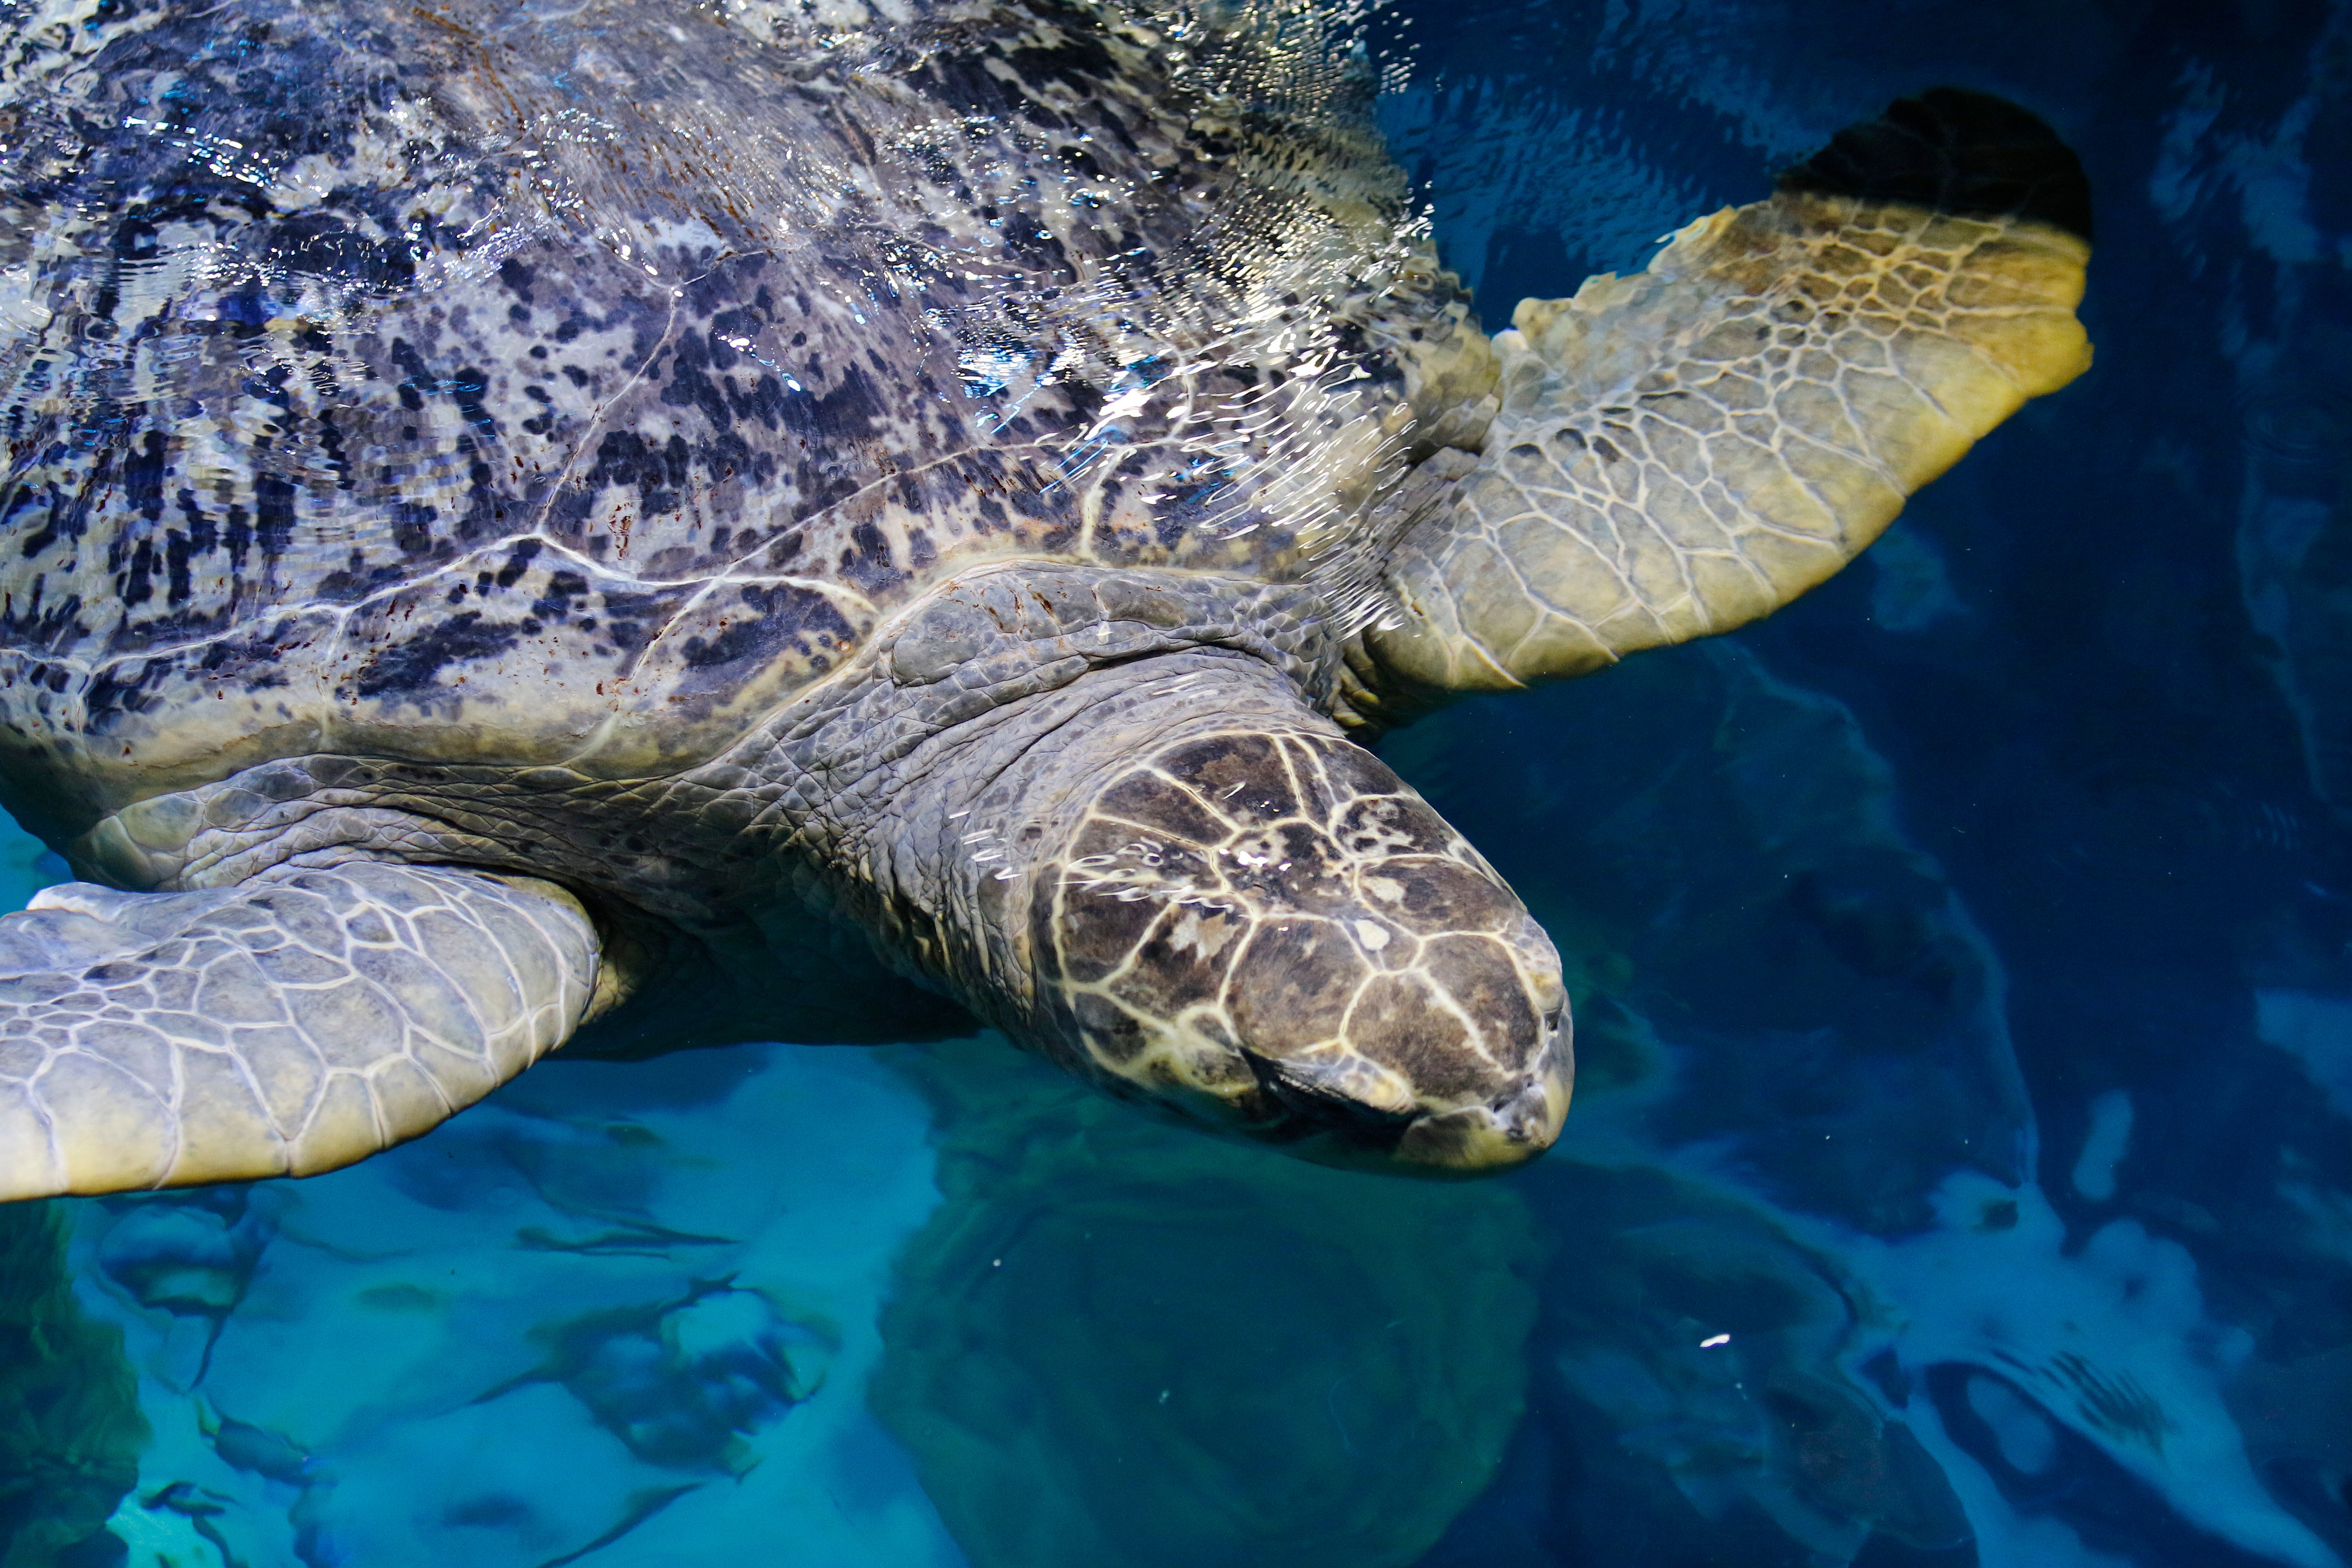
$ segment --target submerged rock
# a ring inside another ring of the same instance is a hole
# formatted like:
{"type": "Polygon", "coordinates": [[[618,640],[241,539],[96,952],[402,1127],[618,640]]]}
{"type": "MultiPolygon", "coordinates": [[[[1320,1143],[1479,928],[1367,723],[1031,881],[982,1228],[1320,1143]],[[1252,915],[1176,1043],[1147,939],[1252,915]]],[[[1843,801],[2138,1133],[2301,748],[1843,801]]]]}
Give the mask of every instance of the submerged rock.
{"type": "Polygon", "coordinates": [[[56,1209],[47,1204],[0,1206],[0,1568],[47,1568],[55,1563],[104,1563],[118,1548],[104,1532],[105,1522],[137,1479],[137,1456],[150,1436],[119,1329],[91,1320],[75,1301],[56,1209]]]}
{"type": "Polygon", "coordinates": [[[1543,1280],[1532,1413],[1507,1466],[1509,1480],[1466,1518],[1424,1568],[1469,1568],[1549,1561],[1630,1563],[1852,1562],[1875,1536],[1887,1547],[1928,1553],[1966,1549],[1971,1530],[1951,1485],[1867,1372],[1849,1364],[1866,1331],[1863,1308],[1839,1259],[1801,1244],[1763,1207],[1654,1168],[1615,1169],[1563,1160],[1545,1170],[1535,1196],[1559,1244],[1543,1280]]]}
{"type": "Polygon", "coordinates": [[[1147,1568],[1208,1563],[1297,1568],[1369,1568],[1412,1563],[1488,1480],[1520,1414],[1539,1243],[1531,1213],[1511,1184],[1424,1185],[1333,1171],[1210,1140],[1065,1087],[1052,1070],[987,1045],[938,1050],[919,1069],[941,1115],[940,1208],[898,1259],[898,1295],[881,1321],[887,1351],[869,1395],[882,1420],[914,1453],[925,1488],[976,1568],[1147,1568]]]}

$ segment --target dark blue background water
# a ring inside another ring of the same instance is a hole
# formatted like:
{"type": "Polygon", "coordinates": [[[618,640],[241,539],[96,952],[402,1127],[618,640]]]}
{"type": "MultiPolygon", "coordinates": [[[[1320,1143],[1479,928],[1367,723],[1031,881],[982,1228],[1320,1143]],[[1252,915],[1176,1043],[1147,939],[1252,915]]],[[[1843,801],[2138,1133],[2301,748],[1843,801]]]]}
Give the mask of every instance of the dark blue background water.
{"type": "MultiPolygon", "coordinates": [[[[9,1222],[0,1505],[17,1563],[1176,1565],[2341,1564],[2352,1559],[2352,5],[1399,3],[1373,25],[1390,64],[1382,122],[1433,205],[1439,243],[1499,327],[1511,300],[1640,264],[1668,228],[1764,190],[1770,172],[1898,93],[1946,81],[2006,93],[2045,115],[2083,155],[2098,202],[2088,376],[2020,416],[1927,494],[1862,563],[1764,626],[1532,696],[1464,704],[1391,740],[1387,752],[1509,876],[1561,944],[1576,992],[1581,1080],[1564,1143],[1507,1181],[1431,1187],[1334,1174],[1158,1127],[986,1042],[873,1052],[742,1048],[626,1067],[555,1061],[416,1145],[319,1182],[49,1206],[66,1262],[24,1214],[9,1222]]],[[[44,875],[19,842],[20,892],[44,875]]]]}

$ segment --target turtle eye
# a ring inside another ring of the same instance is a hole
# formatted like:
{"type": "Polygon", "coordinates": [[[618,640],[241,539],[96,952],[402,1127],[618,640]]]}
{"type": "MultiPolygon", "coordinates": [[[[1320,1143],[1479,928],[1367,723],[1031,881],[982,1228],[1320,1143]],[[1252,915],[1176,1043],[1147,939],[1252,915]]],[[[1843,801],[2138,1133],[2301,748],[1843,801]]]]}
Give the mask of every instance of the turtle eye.
{"type": "Polygon", "coordinates": [[[1547,1033],[1557,1032],[1561,1024],[1565,1010],[1564,1005],[1552,1007],[1542,1015],[1542,1026],[1547,1033]]]}

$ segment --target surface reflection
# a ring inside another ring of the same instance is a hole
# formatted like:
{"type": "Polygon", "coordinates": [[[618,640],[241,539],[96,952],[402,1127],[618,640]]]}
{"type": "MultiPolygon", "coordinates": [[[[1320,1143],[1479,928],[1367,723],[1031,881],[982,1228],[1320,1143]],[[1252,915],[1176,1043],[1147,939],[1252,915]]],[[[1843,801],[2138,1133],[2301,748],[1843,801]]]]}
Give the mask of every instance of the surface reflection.
{"type": "MultiPolygon", "coordinates": [[[[2014,94],[2083,152],[2101,203],[2092,376],[1987,444],[1849,574],[1727,642],[1646,655],[1587,683],[1445,710],[1391,738],[1382,754],[1483,847],[1559,943],[1579,1017],[1580,1091],[1561,1144],[1533,1168],[1483,1184],[1416,1184],[1317,1169],[1162,1126],[986,1040],[866,1052],[749,1046],[624,1066],[553,1060],[427,1139],[319,1181],[0,1210],[0,1521],[14,1563],[1158,1563],[2096,1565],[2339,1564],[2352,1558],[2352,346],[2344,276],[2352,260],[2352,7],[1855,9],[1635,3],[1395,7],[1382,121],[1491,317],[1580,271],[1637,265],[1651,240],[1896,92],[1947,79],[2014,94]]],[[[57,875],[22,837],[0,847],[17,895],[57,875]]]]}

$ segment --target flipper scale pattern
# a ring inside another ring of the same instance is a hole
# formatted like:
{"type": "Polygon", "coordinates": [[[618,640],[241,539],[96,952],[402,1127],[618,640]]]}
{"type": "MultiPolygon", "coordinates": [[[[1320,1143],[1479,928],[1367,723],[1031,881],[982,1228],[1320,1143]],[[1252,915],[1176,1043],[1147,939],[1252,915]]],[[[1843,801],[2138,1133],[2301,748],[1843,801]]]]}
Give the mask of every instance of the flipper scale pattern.
{"type": "Polygon", "coordinates": [[[1785,190],[1769,201],[1702,218],[1678,233],[1644,274],[1596,277],[1568,300],[1524,300],[1497,347],[1502,404],[1475,466],[1454,455],[1453,495],[1405,539],[1389,575],[1403,614],[1374,635],[1381,658],[1408,679],[1448,689],[1501,689],[1588,671],[1638,649],[1730,629],[1769,612],[1830,575],[1875,539],[1908,499],[2030,397],[2058,389],[2089,365],[2089,346],[2075,315],[2090,247],[2074,233],[2027,218],[1958,216],[1836,195],[1785,190]]]}
{"type": "Polygon", "coordinates": [[[83,883],[46,890],[26,911],[0,922],[0,1199],[181,1185],[331,1170],[415,1136],[478,1100],[562,1042],[588,1012],[599,970],[596,932],[575,899],[547,883],[445,868],[363,862],[326,868],[288,868],[226,890],[127,896],[83,883]]]}

